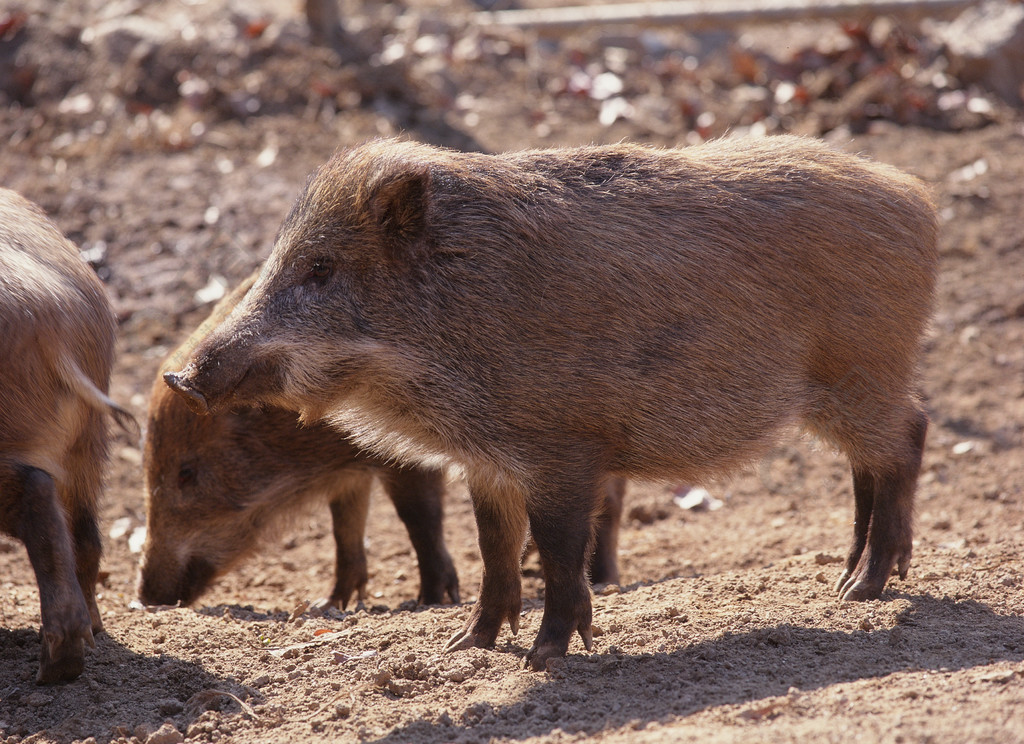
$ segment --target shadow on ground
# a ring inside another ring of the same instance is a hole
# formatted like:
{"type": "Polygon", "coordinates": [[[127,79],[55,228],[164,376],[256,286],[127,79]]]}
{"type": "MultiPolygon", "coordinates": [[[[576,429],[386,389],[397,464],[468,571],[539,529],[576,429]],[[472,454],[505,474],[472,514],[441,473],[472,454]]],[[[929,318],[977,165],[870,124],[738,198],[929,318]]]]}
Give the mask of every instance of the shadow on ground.
{"type": "Polygon", "coordinates": [[[453,740],[470,733],[481,739],[497,738],[519,740],[551,734],[555,730],[593,734],[601,730],[615,730],[629,723],[639,725],[692,714],[717,706],[743,704],[787,694],[794,687],[804,692],[842,683],[914,671],[954,671],[997,662],[1024,660],[1024,618],[998,615],[982,603],[887,592],[888,597],[908,600],[912,603],[891,628],[837,632],[785,623],[744,633],[731,633],[669,653],[636,655],[608,654],[569,657],[564,667],[553,675],[537,675],[537,683],[521,700],[507,707],[478,703],[465,710],[460,721],[433,723],[415,721],[375,741],[395,744],[411,741],[453,740]],[[624,704],[622,680],[631,680],[636,687],[631,701],[624,704]],[[561,703],[551,704],[551,685],[562,686],[561,703]],[[566,721],[591,722],[569,730],[566,721]],[[928,667],[921,668],[921,659],[930,659],[928,667]]]}
{"type": "Polygon", "coordinates": [[[98,744],[144,732],[142,738],[166,721],[171,721],[182,733],[207,710],[238,712],[242,707],[238,701],[248,694],[234,679],[214,676],[197,664],[165,655],[143,655],[133,652],[105,633],[96,636],[96,649],[87,650],[85,671],[78,679],[62,685],[40,686],[35,684],[39,652],[39,634],[36,629],[0,629],[0,739],[10,735],[61,744],[92,736],[98,744]]]}

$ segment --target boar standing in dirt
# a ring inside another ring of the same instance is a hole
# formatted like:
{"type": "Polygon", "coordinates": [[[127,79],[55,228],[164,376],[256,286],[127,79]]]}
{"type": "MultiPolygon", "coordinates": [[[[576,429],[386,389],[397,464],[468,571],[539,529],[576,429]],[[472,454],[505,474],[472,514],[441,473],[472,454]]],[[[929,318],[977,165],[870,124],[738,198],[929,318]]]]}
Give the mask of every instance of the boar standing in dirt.
{"type": "MultiPolygon", "coordinates": [[[[336,547],[336,581],[330,596],[320,603],[344,608],[353,594],[363,601],[367,582],[367,565],[363,542],[372,480],[376,473],[406,527],[417,556],[420,574],[419,601],[425,603],[460,602],[456,571],[443,539],[442,510],[444,475],[441,469],[415,466],[401,467],[371,457],[326,425],[300,426],[295,413],[278,408],[246,408],[198,417],[158,377],[151,394],[144,456],[147,520],[147,537],[141,564],[139,595],[144,604],[190,604],[214,581],[257,547],[260,533],[312,500],[329,501],[336,547]]],[[[255,274],[222,300],[201,327],[165,361],[161,373],[176,367],[212,327],[224,319],[255,281],[255,274]]]]}
{"type": "Polygon", "coordinates": [[[854,540],[837,591],[851,601],[878,597],[894,567],[904,576],[911,557],[913,496],[928,422],[914,383],[936,275],[936,218],[920,182],[895,170],[799,137],[721,141],[678,151],[627,145],[489,155],[455,153],[413,143],[380,141],[340,152],[313,175],[285,222],[257,283],[233,312],[196,350],[183,370],[165,378],[199,412],[255,401],[297,409],[305,421],[325,420],[348,431],[359,445],[406,463],[458,463],[469,477],[485,571],[479,601],[448,649],[491,645],[506,618],[515,632],[520,610],[518,559],[528,527],[539,549],[546,581],[544,614],[527,662],[535,670],[565,653],[574,630],[591,646],[591,601],[583,570],[601,483],[614,476],[696,483],[728,473],[763,454],[790,425],[799,423],[845,452],[852,466],[855,501],[854,540]]]}
{"type": "Polygon", "coordinates": [[[108,447],[105,415],[112,414],[124,425],[132,418],[109,399],[107,393],[115,343],[115,322],[101,283],[73,246],[37,207],[10,190],[0,189],[0,335],[4,348],[0,369],[0,529],[24,542],[38,582],[41,613],[41,662],[36,682],[49,683],[74,679],[84,670],[84,647],[103,626],[94,595],[102,546],[96,517],[108,447]]]}

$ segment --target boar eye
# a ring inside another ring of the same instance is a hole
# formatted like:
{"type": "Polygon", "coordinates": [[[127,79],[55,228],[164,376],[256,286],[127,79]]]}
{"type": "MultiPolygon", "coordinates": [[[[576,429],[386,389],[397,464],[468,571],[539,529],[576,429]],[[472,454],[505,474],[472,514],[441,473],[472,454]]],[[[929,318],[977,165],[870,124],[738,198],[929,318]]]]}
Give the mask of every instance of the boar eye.
{"type": "Polygon", "coordinates": [[[308,280],[321,282],[327,278],[331,273],[333,268],[330,262],[326,260],[318,259],[311,264],[308,274],[308,280]]]}
{"type": "Polygon", "coordinates": [[[194,467],[188,465],[184,465],[179,469],[178,478],[178,488],[184,488],[194,486],[197,481],[197,474],[194,467]]]}

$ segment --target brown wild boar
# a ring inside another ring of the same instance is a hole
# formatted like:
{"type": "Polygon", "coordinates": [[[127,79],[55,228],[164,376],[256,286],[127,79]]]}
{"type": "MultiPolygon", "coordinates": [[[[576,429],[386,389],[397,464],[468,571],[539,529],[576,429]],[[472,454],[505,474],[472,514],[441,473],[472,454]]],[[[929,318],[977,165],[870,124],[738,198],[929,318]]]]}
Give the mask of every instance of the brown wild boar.
{"type": "MultiPolygon", "coordinates": [[[[299,426],[296,413],[277,408],[246,408],[198,417],[158,377],[151,394],[144,454],[147,521],[147,537],[141,562],[139,597],[145,604],[190,604],[213,582],[258,546],[258,534],[311,501],[329,501],[336,547],[336,582],[329,596],[320,603],[344,608],[354,593],[362,601],[367,583],[367,565],[363,542],[372,478],[378,475],[408,531],[418,559],[420,575],[419,600],[424,603],[460,602],[457,574],[443,539],[442,518],[443,472],[437,468],[401,467],[372,458],[326,425],[299,426]]],[[[218,304],[207,321],[163,363],[162,374],[187,357],[204,334],[227,316],[256,279],[254,274],[218,304]]]]}
{"type": "Polygon", "coordinates": [[[115,344],[115,322],[101,282],[75,249],[38,207],[9,190],[0,189],[0,333],[5,347],[0,367],[0,529],[23,542],[38,582],[41,614],[41,660],[36,682],[50,683],[74,679],[84,670],[84,646],[103,628],[94,593],[102,547],[96,517],[108,447],[105,415],[112,414],[125,426],[132,418],[107,396],[115,344]]]}
{"type": "Polygon", "coordinates": [[[469,477],[485,570],[479,601],[448,649],[491,645],[505,619],[516,631],[520,608],[519,554],[528,527],[538,546],[546,580],[544,615],[526,663],[536,670],[565,652],[574,630],[591,646],[591,603],[583,568],[600,486],[611,476],[698,483],[734,470],[764,453],[790,425],[801,424],[849,456],[855,495],[853,544],[837,587],[841,597],[855,601],[879,596],[894,566],[905,576],[911,556],[913,498],[928,421],[915,388],[921,336],[928,320],[936,272],[936,219],[930,199],[917,179],[804,138],[782,137],[714,142],[688,149],[664,150],[626,144],[493,155],[464,154],[407,142],[378,141],[340,152],[314,174],[283,224],[259,279],[231,315],[198,346],[182,371],[165,376],[198,413],[255,401],[299,410],[304,421],[324,420],[351,433],[359,445],[406,463],[457,463],[469,477]]]}

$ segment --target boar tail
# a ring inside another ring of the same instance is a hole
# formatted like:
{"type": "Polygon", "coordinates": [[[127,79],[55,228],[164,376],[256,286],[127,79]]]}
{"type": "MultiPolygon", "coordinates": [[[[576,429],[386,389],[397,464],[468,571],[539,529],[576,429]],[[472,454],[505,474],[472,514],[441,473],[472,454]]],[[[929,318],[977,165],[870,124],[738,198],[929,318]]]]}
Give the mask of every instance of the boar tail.
{"type": "Polygon", "coordinates": [[[140,428],[138,422],[131,413],[114,402],[108,395],[98,388],[95,384],[79,367],[72,358],[65,355],[61,358],[60,371],[61,379],[74,393],[93,408],[103,413],[108,413],[112,416],[119,427],[128,434],[140,435],[140,428]]]}

